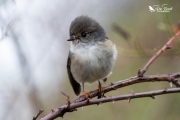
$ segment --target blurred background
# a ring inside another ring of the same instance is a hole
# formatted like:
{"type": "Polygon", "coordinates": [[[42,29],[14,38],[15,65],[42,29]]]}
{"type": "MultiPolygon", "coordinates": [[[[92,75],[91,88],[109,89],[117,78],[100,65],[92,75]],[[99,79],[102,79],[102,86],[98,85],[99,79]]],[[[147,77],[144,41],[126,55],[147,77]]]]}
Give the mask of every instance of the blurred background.
{"type": "MultiPolygon", "coordinates": [[[[180,29],[180,1],[178,0],[116,0],[63,0],[0,0],[0,120],[31,120],[40,108],[44,110],[41,117],[50,112],[52,108],[57,108],[66,103],[65,97],[60,93],[62,91],[70,95],[71,100],[75,99],[76,97],[71,87],[67,77],[66,66],[66,62],[69,49],[69,42],[65,41],[69,38],[69,27],[72,20],[76,17],[82,15],[87,15],[97,20],[105,29],[109,38],[116,44],[118,51],[118,58],[112,74],[103,86],[109,85],[111,83],[131,77],[136,76],[138,70],[142,68],[152,55],[163,46],[173,34],[180,29]],[[150,11],[149,6],[159,5],[161,8],[164,3],[167,8],[173,8],[168,12],[164,12],[150,11]]],[[[157,96],[155,100],[148,98],[135,99],[128,103],[128,101],[120,101],[113,103],[102,104],[101,106],[92,106],[84,107],[82,111],[80,107],[77,112],[69,113],[65,114],[63,119],[84,120],[82,119],[90,120],[94,119],[111,120],[173,120],[180,120],[180,94],[175,94],[157,96]]],[[[177,39],[173,44],[171,49],[166,52],[151,65],[146,75],[174,73],[180,71],[180,39],[177,39]]],[[[107,96],[128,94],[132,91],[139,92],[161,89],[170,87],[169,83],[143,83],[116,90],[105,95],[107,96]]],[[[97,88],[98,84],[96,83],[90,85],[85,83],[85,90],[89,91],[97,88]]]]}

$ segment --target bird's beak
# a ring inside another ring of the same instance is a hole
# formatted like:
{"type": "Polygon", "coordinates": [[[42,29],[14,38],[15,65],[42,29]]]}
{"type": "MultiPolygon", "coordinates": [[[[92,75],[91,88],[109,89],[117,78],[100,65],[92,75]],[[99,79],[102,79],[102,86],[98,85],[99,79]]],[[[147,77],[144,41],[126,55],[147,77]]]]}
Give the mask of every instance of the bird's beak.
{"type": "Polygon", "coordinates": [[[75,35],[71,35],[69,39],[66,41],[72,41],[76,39],[75,35]]]}

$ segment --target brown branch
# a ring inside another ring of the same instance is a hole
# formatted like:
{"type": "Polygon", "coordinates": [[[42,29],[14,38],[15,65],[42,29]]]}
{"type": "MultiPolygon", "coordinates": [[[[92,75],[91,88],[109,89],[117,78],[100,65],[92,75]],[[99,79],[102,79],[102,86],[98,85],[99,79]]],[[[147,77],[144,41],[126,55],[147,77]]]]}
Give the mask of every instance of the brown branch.
{"type": "Polygon", "coordinates": [[[97,105],[108,102],[112,102],[122,100],[128,100],[128,101],[133,99],[138,98],[150,97],[154,99],[156,97],[154,96],[165,94],[176,93],[180,92],[180,88],[169,88],[171,89],[166,89],[153,91],[137,93],[130,94],[118,96],[116,96],[104,98],[92,100],[88,100],[76,103],[72,103],[68,108],[68,105],[63,105],[63,106],[59,108],[54,110],[54,111],[43,118],[40,120],[52,120],[58,117],[63,117],[63,115],[67,112],[71,112],[75,110],[80,107],[92,105],[96,104],[97,105]]]}
{"type": "Polygon", "coordinates": [[[39,116],[44,110],[39,110],[36,116],[33,117],[33,120],[37,120],[37,119],[39,116]]]}
{"type": "MultiPolygon", "coordinates": [[[[180,78],[180,71],[179,73],[169,74],[163,74],[155,75],[147,76],[139,77],[137,76],[133,77],[123,80],[121,80],[115,83],[111,83],[111,84],[105,87],[103,87],[104,93],[106,93],[110,91],[115,90],[119,88],[125,87],[131,85],[138,83],[149,82],[163,82],[161,81],[172,82],[174,84],[176,80],[176,83],[178,83],[177,78],[180,78]]],[[[86,100],[86,96],[82,95],[78,97],[78,98],[71,102],[72,103],[76,102],[80,102],[86,100]]],[[[91,97],[93,98],[94,97],[98,96],[98,90],[99,89],[95,90],[89,92],[91,97]]],[[[178,87],[180,86],[175,86],[178,87]]]]}
{"type": "MultiPolygon", "coordinates": [[[[124,80],[120,80],[119,82],[113,83],[111,85],[104,87],[103,86],[104,92],[105,93],[106,93],[116,89],[131,85],[138,83],[149,82],[160,82],[164,81],[169,82],[174,82],[171,80],[176,80],[178,83],[177,79],[180,78],[180,73],[175,73],[173,74],[167,74],[155,75],[139,77],[137,76],[124,80]]],[[[92,101],[95,105],[94,100],[90,100],[90,102],[83,94],[76,99],[72,101],[69,105],[66,104],[59,108],[52,111],[53,112],[49,114],[40,120],[52,120],[58,117],[63,117],[63,115],[67,112],[72,112],[77,110],[75,109],[81,106],[76,107],[78,106],[74,107],[74,106],[80,104],[80,103],[86,106],[89,105],[91,105],[92,101]]],[[[133,94],[129,95],[119,96],[108,98],[109,99],[118,97],[117,100],[123,100],[125,99],[124,96],[128,96],[126,99],[128,98],[130,100],[133,98],[137,98],[136,94],[137,96],[138,94],[138,98],[140,97],[154,97],[154,95],[160,95],[158,94],[157,93],[161,91],[152,91],[148,93],[156,93],[157,94],[152,94],[147,94],[147,96],[140,96],[145,94],[143,93],[133,94]]],[[[94,91],[90,91],[89,93],[92,98],[98,96],[98,90],[92,90],[94,91]]],[[[167,92],[168,93],[172,93],[172,91],[170,90],[175,90],[176,92],[180,90],[179,88],[175,89],[168,89],[171,91],[167,92]]],[[[106,98],[96,99],[95,101],[103,100],[108,102],[106,98]]],[[[163,93],[161,89],[162,94],[166,94],[166,93],[167,89],[164,89],[165,93],[164,91],[163,93]]],[[[113,101],[112,99],[111,101],[113,101]]]]}
{"type": "Polygon", "coordinates": [[[138,75],[140,77],[142,77],[146,71],[147,71],[149,67],[162,53],[168,49],[172,48],[171,47],[171,45],[174,40],[179,37],[180,33],[180,31],[176,33],[163,47],[149,60],[143,68],[144,69],[139,70],[138,75]]]}

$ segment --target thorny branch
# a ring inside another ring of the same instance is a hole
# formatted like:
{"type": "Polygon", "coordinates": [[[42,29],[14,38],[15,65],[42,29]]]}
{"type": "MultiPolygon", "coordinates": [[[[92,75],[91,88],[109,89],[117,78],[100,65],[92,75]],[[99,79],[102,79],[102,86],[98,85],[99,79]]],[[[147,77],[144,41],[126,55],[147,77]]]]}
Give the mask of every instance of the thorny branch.
{"type": "MultiPolygon", "coordinates": [[[[53,112],[52,112],[40,120],[52,120],[58,117],[63,117],[63,115],[67,112],[72,112],[77,110],[75,109],[84,106],[86,106],[95,104],[99,104],[107,102],[115,101],[120,100],[130,100],[134,98],[150,97],[153,98],[157,95],[172,93],[180,92],[180,88],[173,88],[169,89],[166,89],[154,91],[139,93],[135,93],[126,95],[110,97],[98,99],[92,100],[87,100],[87,98],[83,95],[79,96],[79,97],[68,104],[64,105],[57,109],[53,110],[53,112]]],[[[134,77],[124,80],[120,80],[119,82],[113,83],[111,85],[104,87],[103,88],[105,93],[106,93],[113,90],[138,83],[149,82],[160,82],[164,81],[168,82],[172,82],[172,77],[174,81],[179,82],[178,79],[179,77],[180,79],[180,73],[175,73],[173,74],[167,74],[155,75],[139,77],[138,76],[134,77]]],[[[98,90],[94,90],[89,92],[91,97],[95,97],[98,96],[98,90]]]]}
{"type": "MultiPolygon", "coordinates": [[[[64,105],[59,108],[52,110],[53,111],[44,117],[40,119],[43,120],[52,120],[58,117],[63,117],[63,115],[67,112],[72,112],[77,110],[75,109],[80,107],[97,104],[98,105],[107,102],[112,102],[120,100],[126,100],[130,101],[132,99],[137,98],[150,97],[154,99],[155,99],[155,96],[163,94],[175,93],[180,92],[180,88],[172,88],[168,89],[166,88],[162,90],[151,91],[147,92],[136,93],[118,96],[106,97],[108,98],[94,99],[90,100],[88,99],[83,95],[80,96],[76,99],[70,102],[69,99],[69,95],[68,98],[68,103],[64,105]]],[[[180,87],[180,81],[177,80],[180,78],[180,71],[179,73],[167,74],[154,75],[148,76],[144,76],[144,74],[148,69],[148,68],[165,50],[169,49],[173,41],[180,35],[180,30],[176,35],[171,38],[158,52],[151,58],[143,68],[144,69],[139,70],[138,75],[134,77],[125,80],[121,80],[115,83],[111,83],[109,86],[103,87],[104,93],[106,93],[116,89],[131,85],[138,83],[149,82],[160,82],[165,81],[171,83],[173,83],[176,87],[180,87]]],[[[94,91],[90,91],[89,93],[92,98],[98,96],[98,90],[92,90],[94,91]]],[[[66,96],[67,96],[65,93],[63,94],[66,96]]]]}
{"type": "Polygon", "coordinates": [[[95,105],[93,104],[101,105],[102,103],[118,101],[119,100],[128,100],[130,102],[131,99],[146,97],[151,97],[149,98],[155,99],[155,96],[159,95],[172,93],[176,93],[180,92],[180,88],[169,88],[171,89],[166,89],[153,91],[138,93],[128,94],[126,95],[116,96],[104,98],[92,100],[88,100],[76,103],[71,104],[68,108],[68,105],[64,105],[57,109],[53,110],[53,112],[49,114],[40,120],[52,120],[58,117],[63,117],[63,115],[67,112],[72,112],[76,110],[76,108],[82,107],[84,106],[95,105]]]}
{"type": "MultiPolygon", "coordinates": [[[[174,85],[173,81],[177,81],[175,82],[178,83],[178,80],[176,79],[180,78],[180,71],[179,73],[169,74],[153,75],[149,76],[137,77],[139,76],[129,78],[124,80],[121,80],[115,83],[111,83],[109,86],[103,87],[104,93],[111,92],[109,91],[115,90],[119,88],[120,88],[132,85],[137,83],[150,82],[163,82],[161,81],[172,82],[174,85]]],[[[71,102],[71,103],[80,102],[86,100],[86,97],[83,95],[79,97],[71,102]]],[[[94,97],[98,96],[98,90],[94,90],[89,92],[91,97],[93,98],[94,97]]],[[[180,87],[180,86],[176,86],[176,87],[180,87]]]]}

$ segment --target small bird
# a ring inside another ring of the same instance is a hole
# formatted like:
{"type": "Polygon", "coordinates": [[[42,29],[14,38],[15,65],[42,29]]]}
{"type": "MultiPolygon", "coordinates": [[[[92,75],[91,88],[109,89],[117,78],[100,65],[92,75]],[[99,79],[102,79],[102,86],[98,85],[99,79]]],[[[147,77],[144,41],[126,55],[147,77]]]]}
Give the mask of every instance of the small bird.
{"type": "Polygon", "coordinates": [[[115,45],[108,39],[105,31],[99,23],[95,20],[87,16],[82,15],[74,19],[71,24],[70,27],[69,31],[70,37],[67,41],[71,41],[70,46],[70,48],[67,63],[67,70],[69,79],[72,87],[76,95],[79,95],[81,91],[81,85],[79,84],[82,84],[82,90],[84,93],[84,84],[85,82],[92,83],[96,81],[99,81],[99,85],[102,89],[101,85],[100,80],[106,81],[108,76],[110,75],[116,59],[117,53],[117,51],[115,45]]]}

